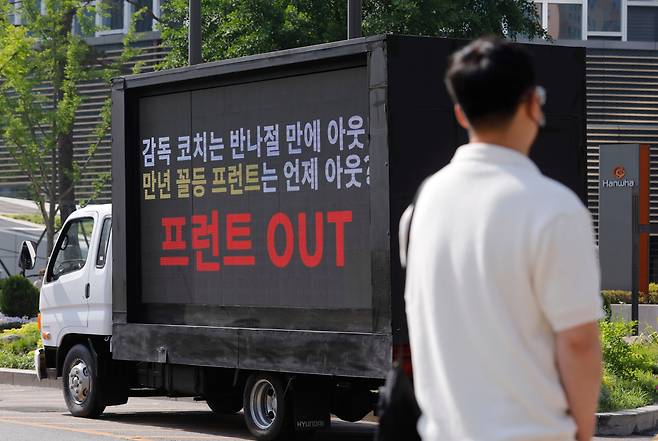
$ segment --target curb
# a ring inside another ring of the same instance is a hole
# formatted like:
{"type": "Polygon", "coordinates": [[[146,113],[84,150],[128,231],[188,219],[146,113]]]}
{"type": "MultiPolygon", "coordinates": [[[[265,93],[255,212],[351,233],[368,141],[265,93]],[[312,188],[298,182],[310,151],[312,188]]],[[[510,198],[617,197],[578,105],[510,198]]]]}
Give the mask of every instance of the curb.
{"type": "Polygon", "coordinates": [[[4,384],[22,386],[57,388],[61,388],[61,380],[45,379],[39,381],[35,371],[29,370],[14,369],[0,368],[0,384],[4,384]]]}
{"type": "Polygon", "coordinates": [[[658,405],[649,405],[641,408],[596,414],[596,436],[628,436],[634,434],[638,434],[652,430],[658,427],[658,405]]]}

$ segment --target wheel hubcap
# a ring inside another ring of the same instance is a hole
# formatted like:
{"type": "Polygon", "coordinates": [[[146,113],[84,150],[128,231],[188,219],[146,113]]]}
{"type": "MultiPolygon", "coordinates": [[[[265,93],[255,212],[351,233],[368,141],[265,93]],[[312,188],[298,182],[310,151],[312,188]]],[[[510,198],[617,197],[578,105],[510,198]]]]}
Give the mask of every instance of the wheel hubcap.
{"type": "Polygon", "coordinates": [[[270,428],[276,419],[277,405],[277,397],[274,388],[270,382],[264,379],[260,379],[253,387],[251,392],[250,409],[249,409],[252,419],[258,428],[262,430],[266,430],[270,428]]]}
{"type": "Polygon", "coordinates": [[[69,393],[74,402],[79,405],[83,404],[86,400],[91,390],[91,377],[89,369],[85,362],[81,360],[76,360],[73,365],[69,373],[69,393]]]}

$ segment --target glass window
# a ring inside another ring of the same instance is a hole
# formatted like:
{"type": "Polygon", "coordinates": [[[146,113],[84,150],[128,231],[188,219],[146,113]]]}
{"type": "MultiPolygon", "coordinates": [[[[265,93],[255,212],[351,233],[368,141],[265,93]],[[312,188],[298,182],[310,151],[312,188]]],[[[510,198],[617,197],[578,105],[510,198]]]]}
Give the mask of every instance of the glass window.
{"type": "MultiPolygon", "coordinates": [[[[46,5],[40,0],[20,0],[20,14],[20,18],[21,24],[26,24],[35,20],[40,15],[44,12],[42,8],[46,5]]],[[[15,0],[18,2],[19,0],[15,0]]]]}
{"type": "Polygon", "coordinates": [[[96,13],[94,8],[89,6],[78,9],[76,16],[74,18],[74,28],[73,30],[74,34],[83,36],[84,37],[89,37],[93,36],[96,28],[95,17],[96,19],[96,13]]]}
{"type": "Polygon", "coordinates": [[[124,0],[103,0],[103,5],[101,13],[101,24],[104,30],[122,30],[124,27],[124,0]]]}
{"type": "Polygon", "coordinates": [[[629,6],[628,9],[628,14],[627,39],[630,41],[658,41],[658,8],[642,6],[643,7],[629,6]]]}
{"type": "Polygon", "coordinates": [[[621,32],[621,0],[588,0],[588,14],[587,18],[588,26],[588,31],[599,32],[621,32]]]}
{"type": "Polygon", "coordinates": [[[136,25],[136,32],[147,32],[153,30],[153,4],[152,0],[136,0],[134,11],[137,12],[143,10],[138,19],[136,25]]]}
{"type": "Polygon", "coordinates": [[[20,25],[20,17],[18,13],[18,5],[15,0],[8,0],[8,1],[10,5],[10,11],[8,15],[8,19],[9,23],[16,25],[20,25]]]}
{"type": "Polygon", "coordinates": [[[102,268],[105,266],[110,235],[111,227],[111,218],[106,218],[103,223],[97,256],[96,261],[96,268],[102,268]]]}
{"type": "Polygon", "coordinates": [[[92,218],[81,218],[72,221],[66,225],[66,229],[59,237],[57,242],[55,254],[51,260],[53,260],[48,279],[49,281],[56,280],[62,275],[82,269],[85,265],[87,258],[93,231],[94,222],[92,218]]]}
{"type": "Polygon", "coordinates": [[[543,8],[541,3],[534,2],[536,3],[534,3],[535,11],[536,9],[539,24],[542,25],[543,21],[543,8]]]}
{"type": "Polygon", "coordinates": [[[576,4],[559,4],[549,3],[548,8],[548,34],[554,39],[563,39],[578,40],[582,39],[582,5],[576,4]]]}

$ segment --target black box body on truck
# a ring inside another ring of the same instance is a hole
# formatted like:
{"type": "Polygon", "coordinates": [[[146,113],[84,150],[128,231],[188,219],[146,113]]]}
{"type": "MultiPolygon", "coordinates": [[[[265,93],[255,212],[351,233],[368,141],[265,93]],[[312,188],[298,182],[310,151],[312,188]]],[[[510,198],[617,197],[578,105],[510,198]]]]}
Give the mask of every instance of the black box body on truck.
{"type": "MultiPolygon", "coordinates": [[[[466,133],[457,125],[443,81],[448,55],[467,42],[459,40],[394,36],[377,36],[115,79],[112,90],[113,226],[113,359],[136,362],[160,373],[144,375],[145,386],[164,387],[171,393],[207,396],[216,376],[229,371],[230,385],[249,383],[247,376],[260,372],[262,378],[294,385],[296,403],[314,403],[321,409],[304,419],[297,404],[296,428],[322,428],[330,410],[354,421],[372,408],[373,394],[391,366],[393,353],[408,353],[403,297],[404,275],[399,264],[397,233],[399,219],[422,179],[448,163],[457,147],[466,141],[466,133]],[[340,399],[354,403],[354,409],[341,408],[340,399]],[[336,392],[334,385],[344,385],[344,396],[336,392]]],[[[585,63],[584,49],[529,44],[537,62],[538,82],[548,90],[547,121],[531,154],[542,171],[586,198],[585,63]]],[[[266,440],[269,435],[257,423],[252,432],[266,440]]]]}

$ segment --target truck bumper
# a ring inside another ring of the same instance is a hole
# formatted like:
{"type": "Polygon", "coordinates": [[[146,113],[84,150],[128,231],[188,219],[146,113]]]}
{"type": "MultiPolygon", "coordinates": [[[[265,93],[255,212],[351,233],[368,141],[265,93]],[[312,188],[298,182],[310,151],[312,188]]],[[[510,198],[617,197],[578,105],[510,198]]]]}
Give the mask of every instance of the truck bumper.
{"type": "Polygon", "coordinates": [[[37,377],[40,381],[47,377],[46,367],[45,352],[44,348],[37,348],[34,353],[34,364],[36,372],[37,377]]]}

